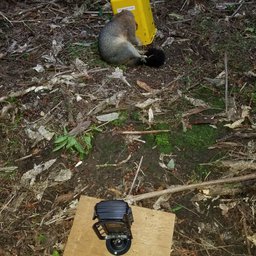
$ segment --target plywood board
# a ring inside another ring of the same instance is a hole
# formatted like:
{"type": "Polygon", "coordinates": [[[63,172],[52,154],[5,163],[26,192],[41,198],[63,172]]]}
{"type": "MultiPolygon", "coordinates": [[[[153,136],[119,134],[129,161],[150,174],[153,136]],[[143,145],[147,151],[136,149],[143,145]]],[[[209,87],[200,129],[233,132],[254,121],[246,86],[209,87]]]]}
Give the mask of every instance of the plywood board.
{"type": "MultiPolygon", "coordinates": [[[[140,256],[144,255],[151,256],[170,256],[173,232],[174,227],[175,215],[170,213],[163,212],[135,206],[132,206],[132,210],[134,218],[134,221],[131,228],[133,236],[131,248],[125,255],[128,256],[140,256]]],[[[111,254],[107,251],[104,240],[99,240],[92,228],[95,221],[92,220],[95,204],[102,200],[94,198],[81,195],[74,221],[65,249],[64,256],[110,256],[111,254]]]]}

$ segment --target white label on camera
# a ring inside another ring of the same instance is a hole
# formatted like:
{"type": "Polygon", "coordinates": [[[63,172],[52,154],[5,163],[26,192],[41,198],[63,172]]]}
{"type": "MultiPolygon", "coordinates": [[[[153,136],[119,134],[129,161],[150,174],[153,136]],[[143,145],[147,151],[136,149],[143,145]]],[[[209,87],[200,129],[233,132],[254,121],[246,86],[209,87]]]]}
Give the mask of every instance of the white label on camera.
{"type": "Polygon", "coordinates": [[[117,9],[117,13],[119,13],[123,10],[126,10],[131,11],[135,10],[135,6],[127,6],[129,7],[125,7],[119,8],[117,9]]]}

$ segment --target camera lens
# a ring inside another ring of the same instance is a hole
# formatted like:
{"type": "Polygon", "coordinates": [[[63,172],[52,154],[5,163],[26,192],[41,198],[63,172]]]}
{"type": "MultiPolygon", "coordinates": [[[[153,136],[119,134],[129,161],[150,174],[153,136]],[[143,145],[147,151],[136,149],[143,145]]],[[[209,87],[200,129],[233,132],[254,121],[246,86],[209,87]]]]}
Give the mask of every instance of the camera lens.
{"type": "Polygon", "coordinates": [[[109,252],[114,255],[122,255],[124,254],[130,249],[131,245],[131,239],[122,239],[119,238],[115,239],[110,239],[106,240],[106,246],[109,252]]]}

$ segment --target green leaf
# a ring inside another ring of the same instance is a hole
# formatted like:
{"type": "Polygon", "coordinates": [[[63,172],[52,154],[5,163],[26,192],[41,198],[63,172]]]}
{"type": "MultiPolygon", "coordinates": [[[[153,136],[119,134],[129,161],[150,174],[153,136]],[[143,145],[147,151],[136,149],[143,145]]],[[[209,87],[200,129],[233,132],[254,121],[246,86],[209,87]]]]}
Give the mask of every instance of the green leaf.
{"type": "Polygon", "coordinates": [[[40,243],[41,244],[45,242],[46,242],[47,239],[45,235],[43,234],[39,234],[38,239],[38,240],[40,243]]]}
{"type": "Polygon", "coordinates": [[[67,143],[67,140],[64,141],[58,145],[56,145],[56,146],[53,150],[53,152],[55,152],[65,147],[67,143]]]}
{"type": "Polygon", "coordinates": [[[175,167],[175,163],[174,159],[170,159],[170,160],[167,165],[167,166],[169,170],[173,170],[175,167]]]}
{"type": "Polygon", "coordinates": [[[184,208],[183,206],[179,205],[171,209],[171,210],[173,213],[178,211],[184,208]]]}
{"type": "Polygon", "coordinates": [[[62,142],[67,140],[68,138],[68,136],[64,135],[60,136],[59,136],[55,139],[54,143],[57,144],[62,143],[62,142]]]}
{"type": "Polygon", "coordinates": [[[92,147],[92,136],[90,135],[85,135],[83,138],[88,150],[90,150],[92,147]]]}
{"type": "Polygon", "coordinates": [[[84,155],[86,153],[84,149],[81,144],[77,142],[78,143],[74,144],[74,147],[76,150],[77,151],[81,154],[84,155]]]}
{"type": "Polygon", "coordinates": [[[91,128],[92,131],[101,132],[104,130],[99,127],[93,125],[91,128]]]}
{"type": "Polygon", "coordinates": [[[68,149],[72,148],[74,145],[78,143],[76,139],[75,138],[70,136],[69,138],[68,136],[68,139],[66,147],[68,149]]]}
{"type": "Polygon", "coordinates": [[[104,130],[98,127],[95,127],[93,130],[93,131],[102,132],[104,130]]]}
{"type": "Polygon", "coordinates": [[[68,133],[66,127],[62,128],[64,129],[64,134],[67,135],[68,133]]]}
{"type": "Polygon", "coordinates": [[[254,28],[252,27],[248,27],[244,30],[247,32],[253,33],[254,32],[254,28]]]}
{"type": "Polygon", "coordinates": [[[60,256],[59,252],[56,250],[54,250],[51,256],[60,256]]]}
{"type": "Polygon", "coordinates": [[[101,7],[100,7],[98,12],[98,16],[101,17],[103,16],[103,11],[101,7]]]}

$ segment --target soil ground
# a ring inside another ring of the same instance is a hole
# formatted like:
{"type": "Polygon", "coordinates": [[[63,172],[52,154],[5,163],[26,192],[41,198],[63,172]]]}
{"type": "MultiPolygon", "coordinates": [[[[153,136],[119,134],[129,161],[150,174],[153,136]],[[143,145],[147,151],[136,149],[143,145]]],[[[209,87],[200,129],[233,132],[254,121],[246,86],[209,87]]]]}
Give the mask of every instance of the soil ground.
{"type": "MultiPolygon", "coordinates": [[[[124,198],[129,192],[141,158],[141,168],[132,191],[133,195],[161,190],[176,185],[183,185],[236,176],[241,176],[255,172],[256,68],[256,1],[218,1],[151,1],[154,18],[158,33],[152,45],[163,49],[166,55],[166,64],[158,69],[143,66],[135,67],[120,67],[130,86],[121,79],[110,78],[116,67],[106,64],[100,59],[97,48],[97,38],[100,30],[111,17],[110,8],[106,1],[8,1],[2,0],[0,4],[0,221],[0,255],[8,256],[15,255],[62,255],[72,224],[76,205],[80,195],[87,195],[105,199],[124,198]],[[98,116],[109,113],[119,113],[117,121],[100,122],[98,116]],[[59,145],[55,140],[77,139],[67,150],[67,143],[58,151],[53,151],[59,145]],[[123,131],[142,131],[138,136],[122,135],[123,131]],[[142,107],[136,105],[150,99],[152,103],[142,107]],[[64,127],[68,133],[79,125],[77,133],[65,134],[64,127]],[[153,130],[170,130],[154,134],[146,132],[153,130]],[[35,176],[26,176],[29,170],[35,176]]],[[[137,205],[175,213],[177,217],[171,256],[205,256],[256,255],[255,194],[255,180],[241,182],[176,193],[165,197],[156,205],[157,197],[139,201],[137,205]]]]}

